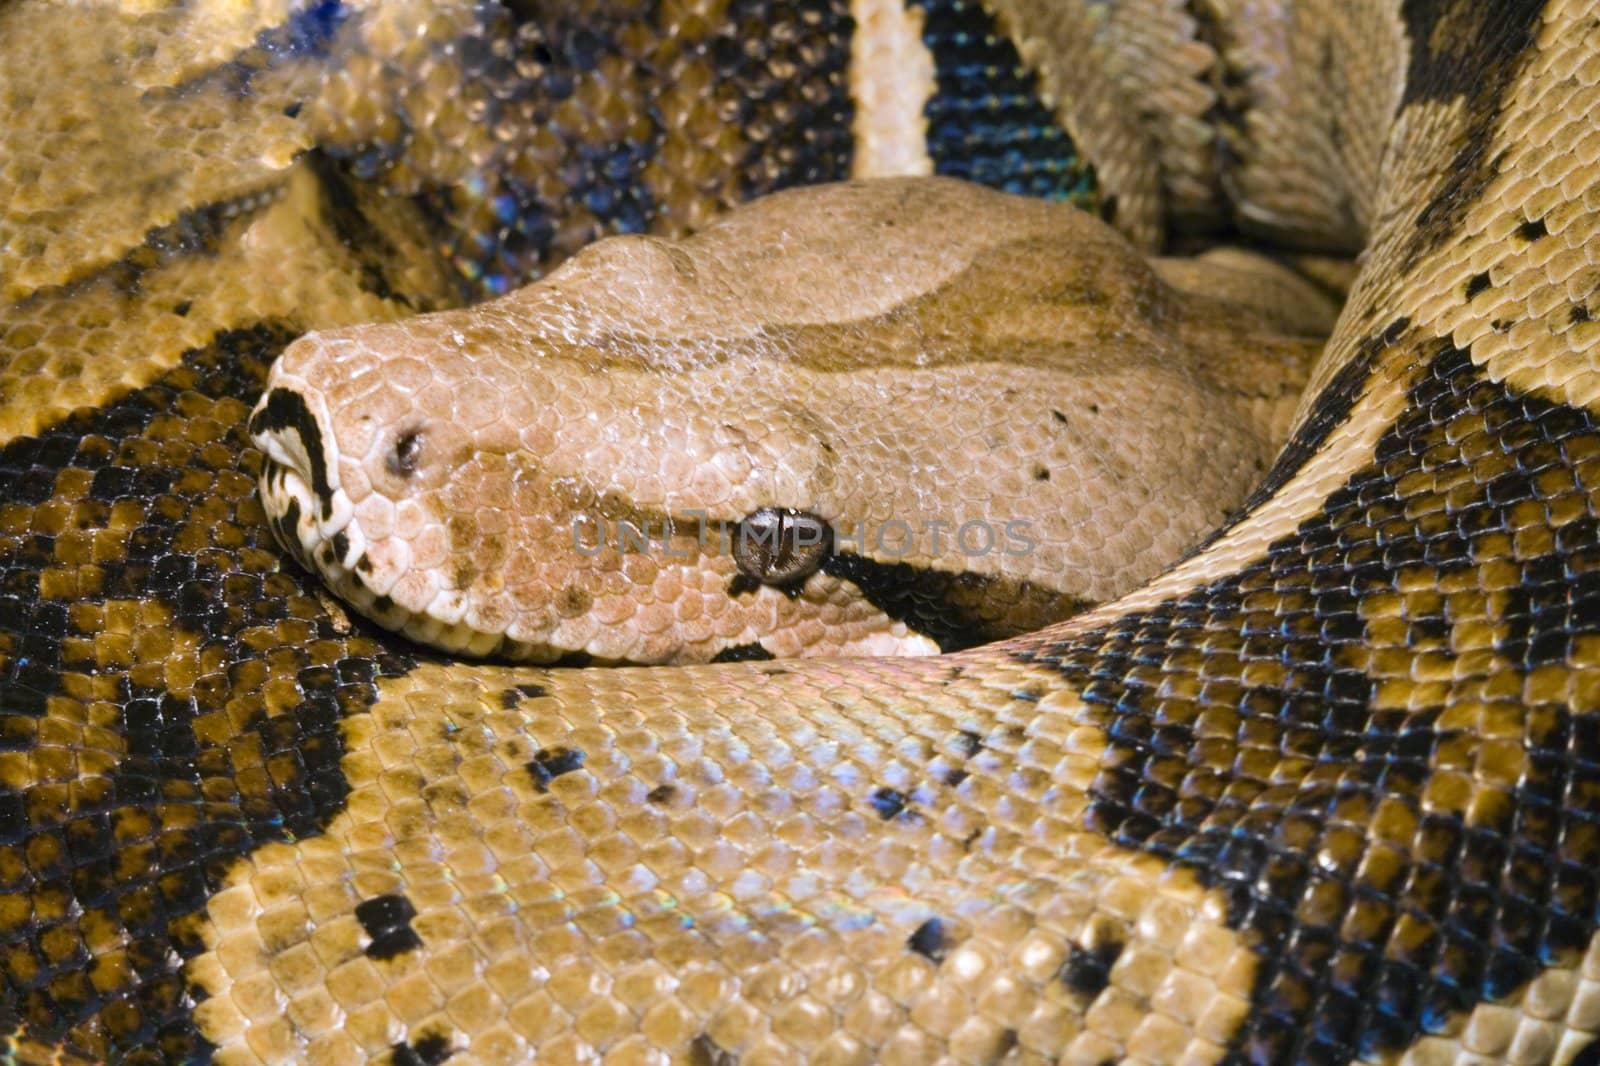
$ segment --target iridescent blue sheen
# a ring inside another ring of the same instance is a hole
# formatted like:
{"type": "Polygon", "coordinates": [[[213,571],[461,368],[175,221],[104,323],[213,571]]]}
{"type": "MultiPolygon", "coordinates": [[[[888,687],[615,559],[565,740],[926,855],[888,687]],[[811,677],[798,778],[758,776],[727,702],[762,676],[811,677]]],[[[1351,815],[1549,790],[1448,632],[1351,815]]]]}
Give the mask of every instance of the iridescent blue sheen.
{"type": "Polygon", "coordinates": [[[1092,210],[1098,206],[1098,189],[1094,171],[1039,97],[1035,75],[1027,69],[1010,41],[998,33],[992,19],[975,0],[911,0],[924,14],[923,40],[934,56],[937,91],[926,107],[928,126],[927,144],[936,173],[970,180],[1012,193],[1073,202],[1092,210]]]}

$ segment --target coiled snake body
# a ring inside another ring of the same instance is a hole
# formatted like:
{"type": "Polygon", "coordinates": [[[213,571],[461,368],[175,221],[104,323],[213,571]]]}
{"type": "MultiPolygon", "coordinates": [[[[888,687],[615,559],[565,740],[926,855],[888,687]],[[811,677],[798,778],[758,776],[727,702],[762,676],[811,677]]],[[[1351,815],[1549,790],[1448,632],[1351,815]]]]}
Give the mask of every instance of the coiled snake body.
{"type": "Polygon", "coordinates": [[[10,1054],[25,1061],[596,1062],[1595,1062],[1600,1031],[1600,458],[1596,235],[1600,223],[1600,6],[1587,0],[1366,0],[1352,4],[919,2],[908,46],[888,7],[664,2],[569,11],[537,5],[0,7],[0,730],[0,1016],[10,1054]],[[620,670],[517,669],[439,659],[351,620],[275,547],[254,484],[262,466],[244,431],[270,362],[299,333],[434,309],[508,287],[604,232],[684,232],[733,202],[893,154],[866,118],[893,87],[857,77],[907,48],[927,61],[927,154],[907,164],[1088,201],[1143,245],[1215,220],[1307,250],[1363,250],[1362,267],[1282,453],[1243,511],[1186,558],[1129,596],[1059,626],[954,656],[620,670]]]}

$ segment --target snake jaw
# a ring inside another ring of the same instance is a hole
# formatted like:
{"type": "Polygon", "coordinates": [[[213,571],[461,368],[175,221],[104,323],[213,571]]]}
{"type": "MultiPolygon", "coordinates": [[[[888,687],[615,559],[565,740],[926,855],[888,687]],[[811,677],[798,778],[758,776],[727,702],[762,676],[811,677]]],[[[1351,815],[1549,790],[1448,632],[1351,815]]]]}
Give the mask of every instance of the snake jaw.
{"type": "Polygon", "coordinates": [[[273,536],[279,545],[304,567],[312,569],[312,553],[317,536],[314,527],[314,520],[308,517],[314,504],[308,486],[292,469],[269,455],[264,461],[259,482],[260,493],[273,536]]]}
{"type": "MultiPolygon", "coordinates": [[[[270,372],[268,386],[248,421],[252,440],[265,456],[259,480],[260,493],[275,540],[303,567],[317,574],[337,594],[380,625],[416,641],[456,653],[484,656],[506,648],[515,655],[522,647],[505,636],[466,624],[471,601],[463,591],[438,587],[427,568],[417,567],[413,549],[404,538],[368,535],[358,511],[376,497],[359,464],[347,471],[354,480],[341,477],[343,451],[323,394],[281,362],[270,372]]],[[[294,355],[314,361],[317,345],[299,348],[294,355]]]]}
{"type": "Polygon", "coordinates": [[[354,521],[354,504],[341,485],[334,441],[324,428],[329,423],[315,395],[273,376],[247,423],[253,442],[265,455],[259,479],[260,493],[276,541],[304,567],[320,573],[342,593],[357,585],[350,570],[365,552],[365,537],[354,521]]]}

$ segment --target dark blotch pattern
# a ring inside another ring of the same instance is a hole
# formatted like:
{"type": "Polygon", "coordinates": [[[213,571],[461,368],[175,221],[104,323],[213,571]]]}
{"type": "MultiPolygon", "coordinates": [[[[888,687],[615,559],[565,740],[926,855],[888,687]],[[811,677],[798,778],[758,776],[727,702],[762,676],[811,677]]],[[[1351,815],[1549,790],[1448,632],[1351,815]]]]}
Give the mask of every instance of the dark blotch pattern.
{"type": "Polygon", "coordinates": [[[355,916],[371,940],[364,951],[368,957],[381,960],[388,959],[421,947],[422,942],[409,923],[416,917],[416,910],[405,896],[397,894],[387,894],[363,902],[356,907],[355,916]]]}
{"type": "Polygon", "coordinates": [[[1401,109],[1421,103],[1460,104],[1466,125],[1453,159],[1445,166],[1443,179],[1416,219],[1416,228],[1405,255],[1408,266],[1451,239],[1466,211],[1478,200],[1498,170],[1498,160],[1489,154],[1503,102],[1537,36],[1544,2],[1540,0],[1402,0],[1400,11],[1409,42],[1409,58],[1401,109]]]}
{"type": "Polygon", "coordinates": [[[197,993],[183,983],[180,967],[202,949],[198,920],[236,861],[266,843],[319,833],[346,801],[339,722],[374,701],[376,679],[406,670],[410,661],[387,654],[365,625],[335,626],[302,571],[282,568],[255,491],[261,456],[247,445],[244,424],[269,362],[297,329],[267,326],[220,335],[159,381],[97,411],[83,411],[36,435],[0,446],[0,746],[12,761],[0,789],[0,895],[16,904],[0,910],[0,997],[31,1038],[59,1044],[91,1061],[184,1062],[208,1051],[190,1017],[197,993]]]}
{"type": "Polygon", "coordinates": [[[910,802],[910,797],[901,791],[885,787],[881,787],[874,790],[869,797],[869,802],[879,817],[885,820],[891,819],[905,811],[910,802]]]}
{"type": "Polygon", "coordinates": [[[556,777],[579,770],[585,762],[585,754],[581,751],[564,747],[556,747],[539,750],[527,765],[527,770],[538,791],[547,792],[551,783],[556,777]]]}
{"type": "Polygon", "coordinates": [[[408,1044],[403,1043],[394,1045],[392,1049],[392,1066],[440,1066],[452,1056],[453,1050],[449,1038],[443,1034],[435,1033],[419,1037],[414,1043],[408,1044]]]}
{"type": "Polygon", "coordinates": [[[1508,86],[1517,70],[1515,60],[1530,46],[1536,33],[1546,0],[1498,0],[1490,5],[1473,0],[1402,0],[1400,13],[1408,35],[1410,51],[1403,103],[1407,104],[1427,100],[1447,102],[1465,98],[1481,103],[1486,96],[1492,103],[1508,86]]]}
{"type": "Polygon", "coordinates": [[[721,650],[710,660],[714,662],[768,661],[777,658],[758,642],[729,646],[721,650]]]}
{"type": "MultiPolygon", "coordinates": [[[[458,110],[480,128],[496,131],[485,154],[459,180],[426,179],[417,199],[436,221],[446,253],[468,285],[484,295],[504,292],[537,276],[585,244],[604,236],[681,228],[680,220],[787,187],[848,178],[852,149],[847,69],[851,24],[847,0],[811,0],[798,4],[759,0],[731,0],[709,17],[684,18],[681,7],[617,0],[576,6],[555,0],[475,4],[475,24],[466,28],[437,59],[459,74],[458,110]]],[[[380,138],[356,137],[324,148],[358,179],[416,191],[407,151],[418,135],[410,108],[398,106],[380,138]]],[[[398,67],[385,75],[397,85],[414,80],[398,67]]]]}
{"type": "Polygon", "coordinates": [[[362,289],[411,311],[422,312],[440,309],[433,302],[413,298],[415,286],[394,275],[415,266],[406,259],[415,250],[398,247],[372,218],[382,212],[397,213],[393,204],[372,204],[372,193],[320,149],[306,153],[306,167],[316,176],[321,197],[321,216],[354,260],[352,273],[362,289]]]}
{"type": "Polygon", "coordinates": [[[549,695],[548,690],[545,686],[535,683],[521,683],[501,692],[500,697],[502,707],[509,710],[521,705],[525,700],[545,698],[549,695]]]}
{"type": "Polygon", "coordinates": [[[1381,438],[1363,467],[1258,561],[1229,576],[1024,658],[1053,666],[1077,686],[1112,749],[1090,789],[1089,825],[1116,841],[1184,865],[1228,902],[1228,919],[1260,956],[1251,1014],[1230,1048],[1231,1062],[1345,1061],[1398,1051],[1422,1033],[1444,1032],[1476,1003],[1506,1000],[1546,966],[1575,964],[1596,929],[1600,887],[1600,639],[1600,429],[1589,414],[1489,382],[1463,352],[1439,340],[1392,357],[1411,370],[1408,411],[1381,438]]]}
{"type": "Polygon", "coordinates": [[[871,558],[853,551],[839,550],[823,556],[821,573],[852,583],[863,597],[890,618],[905,623],[908,628],[934,641],[943,652],[959,650],[1015,634],[1015,617],[1043,614],[1059,620],[1087,608],[1086,602],[1030,584],[965,570],[954,572],[871,558]]]}
{"type": "Polygon", "coordinates": [[[943,961],[949,947],[944,923],[939,918],[931,918],[920,924],[907,940],[908,947],[913,951],[937,963],[943,961]]]}
{"type": "Polygon", "coordinates": [[[1074,945],[1070,948],[1067,960],[1062,965],[1057,978],[1083,1002],[1091,1002],[1110,984],[1110,974],[1124,946],[1120,941],[1107,939],[1090,948],[1074,945]]]}
{"type": "MultiPolygon", "coordinates": [[[[142,242],[121,258],[109,264],[94,266],[71,278],[70,284],[86,285],[102,279],[123,293],[133,297],[142,291],[146,275],[186,256],[215,254],[231,224],[262,206],[260,197],[245,195],[192,207],[182,212],[172,222],[148,229],[142,242]]],[[[189,307],[181,303],[173,310],[181,316],[188,315],[189,307]]]]}
{"type": "Polygon", "coordinates": [[[1244,516],[1275,495],[1294,478],[1309,460],[1318,453],[1334,430],[1343,425],[1366,390],[1374,366],[1380,358],[1402,339],[1411,324],[1402,316],[1365,340],[1354,357],[1340,368],[1318,396],[1314,407],[1295,430],[1262,480],[1231,518],[1188,553],[1196,554],[1220,538],[1244,516]]]}
{"type": "Polygon", "coordinates": [[[692,1066],[739,1066],[739,1059],[737,1055],[720,1047],[710,1035],[702,1034],[691,1040],[689,1060],[692,1066]]]}
{"type": "MultiPolygon", "coordinates": [[[[229,60],[207,69],[192,80],[183,82],[174,88],[152,90],[157,93],[188,94],[219,90],[236,96],[247,96],[252,90],[254,81],[260,74],[287,59],[305,59],[327,56],[352,10],[337,0],[317,0],[289,16],[285,22],[259,31],[251,45],[229,60]]],[[[288,109],[298,114],[297,104],[288,109]]]]}

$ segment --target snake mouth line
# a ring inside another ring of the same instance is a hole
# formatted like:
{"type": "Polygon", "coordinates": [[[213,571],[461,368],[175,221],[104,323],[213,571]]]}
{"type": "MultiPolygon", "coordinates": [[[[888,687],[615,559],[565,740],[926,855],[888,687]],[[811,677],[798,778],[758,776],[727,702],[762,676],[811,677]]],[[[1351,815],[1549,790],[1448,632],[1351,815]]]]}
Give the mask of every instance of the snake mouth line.
{"type": "Polygon", "coordinates": [[[329,580],[353,579],[352,565],[365,554],[354,540],[363,538],[359,529],[352,521],[353,508],[341,490],[333,494],[333,520],[324,520],[319,516],[323,499],[296,466],[284,463],[268,454],[260,475],[260,491],[270,528],[279,545],[303,567],[321,574],[329,580]]]}
{"type": "Polygon", "coordinates": [[[253,440],[264,456],[259,481],[261,498],[274,539],[302,568],[319,575],[335,592],[385,628],[405,632],[417,623],[417,615],[371,587],[360,575],[360,570],[371,569],[365,534],[355,520],[354,504],[340,483],[336,456],[331,453],[319,420],[304,397],[296,390],[273,386],[262,396],[247,425],[253,440]]]}
{"type": "Polygon", "coordinates": [[[352,604],[359,612],[385,628],[421,641],[444,642],[443,626],[425,614],[408,609],[369,585],[360,572],[371,567],[364,535],[342,490],[333,490],[331,510],[344,521],[325,523],[319,517],[323,500],[296,464],[286,463],[272,457],[271,438],[259,441],[269,451],[260,476],[260,491],[272,533],[279,545],[304,569],[319,576],[335,594],[352,604]]]}
{"type": "Polygon", "coordinates": [[[525,659],[539,659],[539,648],[465,623],[441,618],[430,607],[410,608],[389,596],[400,575],[387,575],[387,591],[380,591],[370,578],[373,569],[365,531],[355,517],[355,505],[338,484],[338,471],[326,462],[319,434],[307,434],[298,427],[271,426],[270,419],[257,417],[268,407],[264,400],[251,420],[251,430],[262,453],[261,498],[272,535],[295,562],[321,578],[333,592],[377,624],[422,644],[472,656],[510,655],[525,659]]]}
{"type": "Polygon", "coordinates": [[[282,547],[305,567],[331,575],[350,566],[355,546],[350,543],[354,513],[353,503],[340,484],[335,456],[330,455],[320,420],[300,392],[275,386],[264,394],[249,418],[248,431],[264,458],[259,480],[262,499],[274,535],[282,547]]]}

